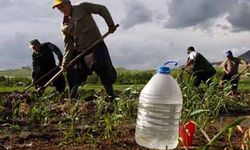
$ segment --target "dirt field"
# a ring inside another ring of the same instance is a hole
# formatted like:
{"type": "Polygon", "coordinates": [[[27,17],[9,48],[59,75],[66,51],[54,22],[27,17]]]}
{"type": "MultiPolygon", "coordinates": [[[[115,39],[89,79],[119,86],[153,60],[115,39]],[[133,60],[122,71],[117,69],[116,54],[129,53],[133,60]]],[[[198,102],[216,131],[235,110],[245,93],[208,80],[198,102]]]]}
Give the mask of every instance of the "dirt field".
{"type": "MultiPolygon", "coordinates": [[[[13,117],[13,111],[5,109],[1,114],[2,116],[0,122],[1,129],[0,130],[0,150],[4,149],[13,150],[55,150],[59,149],[66,150],[90,150],[94,149],[103,150],[146,150],[146,149],[136,144],[134,137],[135,129],[135,120],[123,120],[118,126],[114,127],[116,134],[113,138],[103,138],[102,131],[105,128],[96,129],[96,131],[89,127],[80,123],[78,123],[74,130],[74,141],[69,140],[65,140],[66,135],[69,131],[66,127],[71,128],[71,121],[62,117],[62,115],[70,109],[67,102],[64,101],[59,103],[54,102],[51,107],[51,111],[54,117],[48,122],[40,122],[30,121],[25,115],[22,120],[18,117],[13,117]]],[[[230,117],[226,116],[220,117],[212,124],[207,128],[206,132],[209,136],[211,138],[220,131],[222,127],[232,122],[239,117],[242,112],[237,114],[238,117],[230,117]]],[[[78,103],[77,110],[84,112],[84,118],[79,118],[84,120],[84,122],[94,122],[93,114],[97,111],[97,105],[95,101],[78,103]]],[[[237,129],[235,129],[231,137],[232,145],[235,149],[240,149],[243,143],[244,134],[237,129]]],[[[189,149],[195,149],[198,147],[203,146],[208,142],[201,131],[197,130],[195,136],[193,146],[189,149]]],[[[214,146],[210,147],[210,149],[216,149],[220,150],[230,146],[228,144],[228,135],[226,132],[214,146]]],[[[247,118],[241,125],[243,132],[250,128],[250,117],[247,118]]],[[[248,111],[244,111],[243,115],[250,115],[248,111]]],[[[7,96],[2,95],[2,98],[7,96]]]]}

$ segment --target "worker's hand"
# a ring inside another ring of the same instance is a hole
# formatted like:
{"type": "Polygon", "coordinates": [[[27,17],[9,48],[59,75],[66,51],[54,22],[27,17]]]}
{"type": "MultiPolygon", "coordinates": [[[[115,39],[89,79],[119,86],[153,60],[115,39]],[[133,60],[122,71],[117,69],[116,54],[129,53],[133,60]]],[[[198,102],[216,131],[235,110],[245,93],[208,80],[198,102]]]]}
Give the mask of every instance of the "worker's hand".
{"type": "Polygon", "coordinates": [[[37,88],[37,92],[40,94],[42,94],[44,90],[45,89],[41,86],[37,88]]]}
{"type": "Polygon", "coordinates": [[[66,69],[65,65],[60,65],[59,67],[64,73],[66,70],[66,69]]]}
{"type": "Polygon", "coordinates": [[[67,24],[71,21],[70,20],[69,16],[64,16],[63,19],[63,25],[67,24]]]}
{"type": "Polygon", "coordinates": [[[117,27],[115,25],[111,25],[111,27],[110,25],[108,30],[110,33],[114,33],[117,27]]]}

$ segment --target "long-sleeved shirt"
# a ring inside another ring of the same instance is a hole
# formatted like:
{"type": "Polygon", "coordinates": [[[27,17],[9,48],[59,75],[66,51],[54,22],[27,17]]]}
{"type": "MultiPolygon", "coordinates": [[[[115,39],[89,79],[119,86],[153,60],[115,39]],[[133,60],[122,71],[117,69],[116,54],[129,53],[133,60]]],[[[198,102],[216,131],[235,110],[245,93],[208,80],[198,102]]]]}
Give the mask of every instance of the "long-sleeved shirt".
{"type": "Polygon", "coordinates": [[[59,48],[55,45],[51,43],[47,42],[42,44],[41,43],[40,50],[37,52],[33,52],[32,55],[32,64],[33,68],[32,75],[33,80],[36,80],[43,75],[48,72],[52,69],[56,67],[56,64],[55,59],[53,53],[53,51],[56,55],[58,59],[59,63],[59,65],[61,65],[63,57],[62,53],[59,48]]]}
{"type": "Polygon", "coordinates": [[[80,4],[75,6],[72,6],[72,13],[70,17],[68,22],[63,25],[62,31],[65,36],[64,41],[65,45],[64,49],[63,66],[64,66],[70,62],[73,58],[75,51],[80,52],[82,52],[97,40],[101,38],[101,34],[93,17],[92,14],[97,14],[103,17],[105,21],[108,26],[113,26],[114,24],[113,20],[108,10],[105,6],[97,4],[87,3],[89,2],[84,2],[80,4]]]}

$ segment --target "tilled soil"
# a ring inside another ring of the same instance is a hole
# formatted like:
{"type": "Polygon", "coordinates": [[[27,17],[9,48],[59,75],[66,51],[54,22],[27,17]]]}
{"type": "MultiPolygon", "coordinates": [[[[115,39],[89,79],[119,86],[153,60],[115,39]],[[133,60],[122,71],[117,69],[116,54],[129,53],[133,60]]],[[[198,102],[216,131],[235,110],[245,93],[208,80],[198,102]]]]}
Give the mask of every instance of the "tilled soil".
{"type": "MultiPolygon", "coordinates": [[[[64,150],[90,150],[94,149],[101,150],[148,150],[145,148],[140,146],[136,143],[134,138],[135,128],[135,122],[125,121],[116,128],[117,134],[114,139],[100,139],[96,141],[90,140],[90,137],[85,137],[83,136],[71,142],[70,141],[64,142],[64,133],[65,129],[57,127],[59,123],[64,121],[66,122],[69,120],[62,120],[58,117],[52,121],[47,125],[41,124],[40,123],[34,124],[35,123],[30,124],[28,120],[0,120],[0,150],[4,149],[11,150],[55,150],[59,149],[64,150]],[[12,125],[18,124],[21,129],[12,125]]],[[[221,117],[212,124],[207,128],[206,127],[206,132],[211,139],[215,134],[217,134],[223,126],[232,122],[239,117],[228,117],[223,116],[221,119],[221,117]]],[[[237,129],[235,129],[231,137],[232,146],[236,149],[240,149],[244,141],[244,133],[237,129]]],[[[193,145],[188,149],[196,149],[197,147],[204,146],[208,142],[200,130],[196,130],[193,145]]],[[[215,145],[209,148],[210,149],[221,150],[229,147],[228,142],[228,135],[226,132],[218,141],[215,145]]],[[[96,111],[96,107],[93,103],[89,103],[83,108],[88,111],[84,114],[90,117],[96,111]]],[[[248,118],[241,124],[241,128],[244,132],[250,128],[250,117],[246,117],[248,118]]],[[[53,113],[60,115],[63,111],[61,107],[57,109],[53,109],[53,113]]],[[[249,115],[248,111],[244,111],[244,115],[249,115]]],[[[237,112],[237,116],[242,115],[242,113],[237,112]]],[[[77,129],[81,129],[80,125],[77,129]]],[[[81,133],[83,135],[85,134],[81,133]]]]}

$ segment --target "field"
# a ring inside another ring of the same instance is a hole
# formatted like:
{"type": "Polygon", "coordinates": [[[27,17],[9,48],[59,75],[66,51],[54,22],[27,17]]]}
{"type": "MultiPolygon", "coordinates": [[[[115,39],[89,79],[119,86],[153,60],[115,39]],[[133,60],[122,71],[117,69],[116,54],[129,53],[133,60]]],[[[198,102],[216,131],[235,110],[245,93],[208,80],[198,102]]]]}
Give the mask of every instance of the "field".
{"type": "MultiPolygon", "coordinates": [[[[115,90],[117,97],[112,103],[108,100],[103,90],[95,76],[91,77],[88,84],[81,87],[79,100],[75,101],[66,98],[62,98],[50,86],[42,96],[37,95],[36,91],[32,89],[27,93],[21,93],[26,86],[30,84],[30,80],[19,77],[14,79],[10,78],[1,83],[0,108],[1,115],[0,120],[0,149],[28,149],[32,150],[49,149],[53,150],[60,149],[70,150],[73,149],[86,150],[90,149],[105,150],[146,150],[146,148],[137,145],[134,138],[135,129],[139,94],[144,85],[155,71],[144,72],[136,71],[125,71],[119,72],[120,78],[115,86],[115,90]],[[23,82],[26,84],[17,86],[17,82],[23,82]]],[[[202,85],[200,89],[194,90],[189,79],[182,80],[179,72],[173,72],[173,76],[176,78],[180,85],[183,93],[183,110],[181,116],[182,123],[185,123],[191,120],[196,124],[196,130],[193,145],[187,149],[237,149],[248,150],[250,147],[250,116],[250,97],[250,89],[249,85],[250,81],[249,77],[244,77],[240,84],[240,94],[236,96],[230,96],[230,87],[227,86],[223,89],[218,89],[217,79],[211,88],[202,85]]],[[[175,149],[183,149],[180,139],[179,146],[175,149]]]]}

